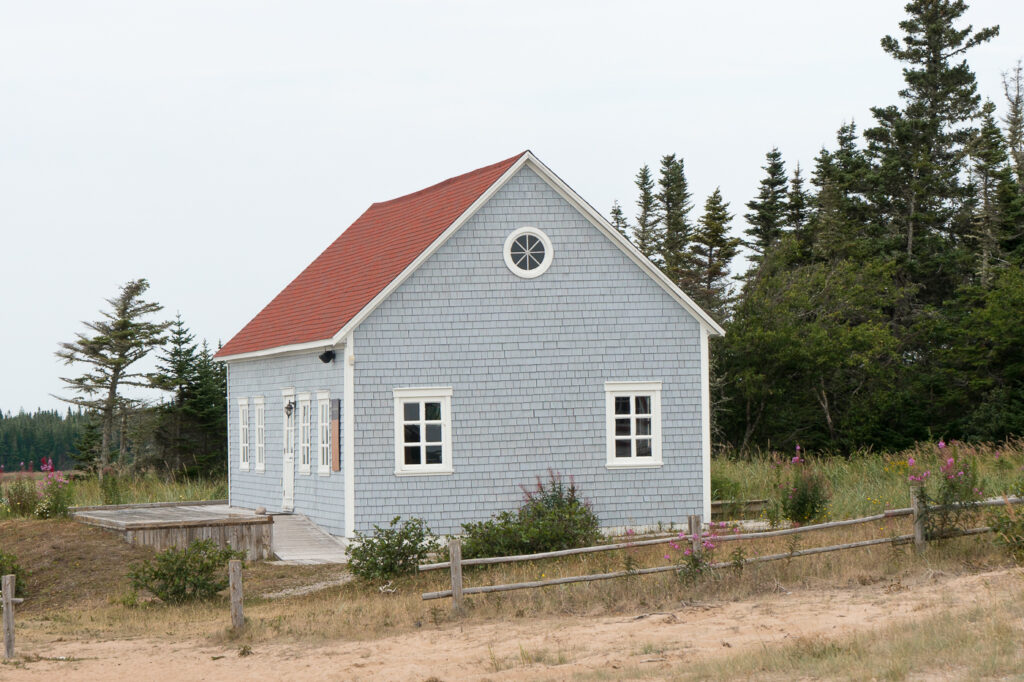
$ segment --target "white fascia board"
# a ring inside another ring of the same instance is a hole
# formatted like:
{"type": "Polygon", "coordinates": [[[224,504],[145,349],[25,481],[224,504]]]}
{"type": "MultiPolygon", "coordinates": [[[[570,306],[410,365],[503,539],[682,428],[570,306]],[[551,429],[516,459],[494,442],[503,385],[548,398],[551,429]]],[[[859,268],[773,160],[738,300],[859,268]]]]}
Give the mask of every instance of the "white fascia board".
{"type": "Polygon", "coordinates": [[[488,202],[499,189],[524,166],[532,155],[527,151],[475,201],[411,263],[390,283],[381,291],[342,328],[333,336],[333,342],[338,343],[344,339],[404,282],[464,224],[484,205],[488,202]]]}
{"type": "Polygon", "coordinates": [[[218,362],[229,362],[241,360],[264,358],[274,356],[306,352],[319,349],[336,349],[337,343],[332,339],[326,339],[321,341],[309,342],[279,346],[250,352],[241,353],[213,359],[218,362]]]}
{"type": "Polygon", "coordinates": [[[579,211],[589,218],[593,225],[601,231],[649,275],[705,328],[711,333],[720,336],[726,335],[724,329],[702,309],[631,243],[627,238],[622,235],[597,211],[532,154],[528,151],[524,156],[532,170],[538,173],[550,186],[579,211]]]}

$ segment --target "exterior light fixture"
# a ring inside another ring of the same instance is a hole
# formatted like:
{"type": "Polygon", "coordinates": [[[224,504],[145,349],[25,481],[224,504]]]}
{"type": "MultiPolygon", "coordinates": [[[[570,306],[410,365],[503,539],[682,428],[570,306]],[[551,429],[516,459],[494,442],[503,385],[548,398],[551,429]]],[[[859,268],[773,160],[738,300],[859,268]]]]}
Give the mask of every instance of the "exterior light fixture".
{"type": "Polygon", "coordinates": [[[328,349],[319,355],[318,358],[325,364],[331,363],[335,358],[335,350],[328,349]]]}
{"type": "Polygon", "coordinates": [[[289,400],[289,401],[285,406],[284,410],[287,417],[291,416],[295,408],[295,404],[293,400],[289,400]]]}

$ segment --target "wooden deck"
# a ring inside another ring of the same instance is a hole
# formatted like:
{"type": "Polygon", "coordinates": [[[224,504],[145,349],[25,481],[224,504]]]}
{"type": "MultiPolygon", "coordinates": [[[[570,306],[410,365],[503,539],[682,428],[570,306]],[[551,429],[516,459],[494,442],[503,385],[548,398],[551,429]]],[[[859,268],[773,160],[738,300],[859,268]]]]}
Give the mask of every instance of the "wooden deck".
{"type": "Polygon", "coordinates": [[[248,559],[255,560],[273,558],[273,518],[266,514],[257,514],[248,510],[229,507],[223,500],[214,502],[158,503],[140,505],[122,505],[103,507],[74,508],[70,517],[79,522],[121,533],[128,542],[161,550],[173,547],[183,548],[197,539],[211,539],[221,546],[244,550],[248,559]]]}

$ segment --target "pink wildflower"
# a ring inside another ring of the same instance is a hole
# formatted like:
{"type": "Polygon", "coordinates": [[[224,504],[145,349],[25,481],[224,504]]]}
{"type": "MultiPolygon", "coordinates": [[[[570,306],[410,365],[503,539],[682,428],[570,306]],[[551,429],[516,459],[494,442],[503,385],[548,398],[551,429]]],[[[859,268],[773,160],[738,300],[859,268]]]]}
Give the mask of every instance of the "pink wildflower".
{"type": "Polygon", "coordinates": [[[908,466],[913,466],[916,464],[916,460],[912,457],[910,457],[907,462],[908,466]]]}
{"type": "Polygon", "coordinates": [[[669,554],[665,554],[664,557],[665,560],[670,560],[671,558],[669,554]]]}
{"type": "Polygon", "coordinates": [[[943,439],[942,441],[941,438],[937,445],[940,450],[945,448],[946,444],[943,439]]]}

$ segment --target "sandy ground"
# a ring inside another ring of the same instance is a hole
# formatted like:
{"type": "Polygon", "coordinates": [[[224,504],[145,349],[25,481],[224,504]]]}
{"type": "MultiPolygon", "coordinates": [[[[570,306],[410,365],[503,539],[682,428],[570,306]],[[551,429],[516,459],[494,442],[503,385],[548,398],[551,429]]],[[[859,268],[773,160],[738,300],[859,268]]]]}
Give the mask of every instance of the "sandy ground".
{"type": "Polygon", "coordinates": [[[238,646],[215,646],[206,642],[157,640],[48,642],[19,641],[19,654],[51,657],[28,662],[22,667],[0,666],[0,680],[213,680],[246,679],[303,680],[455,680],[568,679],[579,673],[605,671],[613,680],[617,669],[640,667],[654,677],[670,677],[686,660],[738,654],[751,647],[774,646],[796,637],[831,637],[986,602],[1021,588],[1022,573],[1013,569],[958,577],[938,576],[911,586],[890,582],[845,590],[781,592],[746,601],[692,605],[673,612],[620,617],[544,619],[448,626],[362,642],[341,641],[320,645],[256,643],[252,655],[240,657],[238,646]],[[72,657],[71,661],[51,660],[55,657],[72,657]]]}

